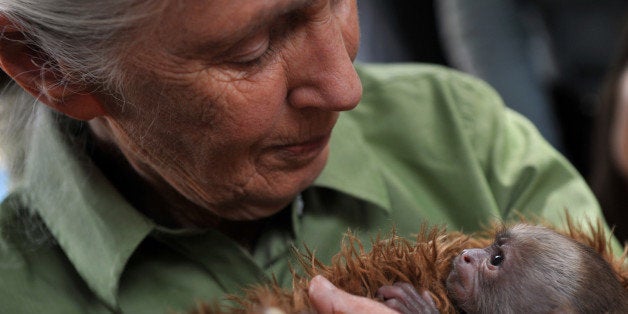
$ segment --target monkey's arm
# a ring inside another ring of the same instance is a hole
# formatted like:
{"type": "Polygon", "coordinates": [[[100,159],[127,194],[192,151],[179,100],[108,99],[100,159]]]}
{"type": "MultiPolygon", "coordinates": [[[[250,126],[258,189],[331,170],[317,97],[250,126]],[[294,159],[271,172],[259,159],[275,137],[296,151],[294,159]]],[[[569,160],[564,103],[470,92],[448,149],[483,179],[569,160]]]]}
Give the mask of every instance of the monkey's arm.
{"type": "Polygon", "coordinates": [[[427,290],[424,290],[420,295],[418,292],[411,284],[404,282],[396,282],[393,286],[382,286],[377,292],[377,296],[383,299],[385,304],[396,311],[406,314],[422,314],[420,313],[432,314],[439,313],[433,300],[427,290]]]}

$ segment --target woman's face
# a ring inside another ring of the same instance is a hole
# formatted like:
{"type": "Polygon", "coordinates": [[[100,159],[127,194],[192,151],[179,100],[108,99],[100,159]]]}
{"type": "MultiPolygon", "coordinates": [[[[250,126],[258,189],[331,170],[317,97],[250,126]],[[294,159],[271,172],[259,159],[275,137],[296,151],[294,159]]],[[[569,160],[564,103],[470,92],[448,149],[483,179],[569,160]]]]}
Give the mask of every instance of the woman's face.
{"type": "Polygon", "coordinates": [[[137,171],[153,184],[171,186],[194,203],[224,218],[240,220],[261,218],[273,214],[285,206],[321,173],[328,155],[328,142],[339,112],[355,108],[361,97],[361,85],[352,64],[357,52],[359,34],[355,0],[192,0],[184,2],[175,1],[138,40],[125,65],[131,77],[123,99],[109,99],[104,121],[112,131],[114,140],[137,171]]]}

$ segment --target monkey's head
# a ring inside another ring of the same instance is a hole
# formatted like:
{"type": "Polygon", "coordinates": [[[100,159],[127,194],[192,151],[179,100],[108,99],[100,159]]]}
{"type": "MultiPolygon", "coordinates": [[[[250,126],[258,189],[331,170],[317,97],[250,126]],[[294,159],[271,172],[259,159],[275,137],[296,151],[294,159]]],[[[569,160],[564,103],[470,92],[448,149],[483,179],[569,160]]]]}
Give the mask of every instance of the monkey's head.
{"type": "Polygon", "coordinates": [[[597,311],[625,302],[626,293],[608,263],[590,248],[556,232],[543,227],[520,224],[497,233],[494,242],[486,248],[465,250],[454,259],[452,270],[447,280],[447,288],[450,295],[459,307],[466,312],[504,313],[525,311],[537,313],[563,310],[569,312],[587,312],[587,309],[597,311]]]}

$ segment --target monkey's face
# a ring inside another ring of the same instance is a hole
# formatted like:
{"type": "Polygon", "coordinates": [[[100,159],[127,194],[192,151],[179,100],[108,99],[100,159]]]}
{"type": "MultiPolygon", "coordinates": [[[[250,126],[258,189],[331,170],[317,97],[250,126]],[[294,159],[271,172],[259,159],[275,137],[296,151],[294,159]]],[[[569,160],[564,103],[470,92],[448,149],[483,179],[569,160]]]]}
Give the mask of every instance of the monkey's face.
{"type": "Polygon", "coordinates": [[[506,258],[509,254],[510,248],[508,244],[508,238],[499,236],[492,245],[482,249],[470,249],[464,250],[454,259],[451,271],[447,279],[447,288],[451,296],[459,307],[468,312],[474,312],[482,305],[478,297],[487,286],[495,287],[499,284],[499,280],[503,272],[507,272],[508,266],[508,262],[506,258]]]}
{"type": "Polygon", "coordinates": [[[546,228],[521,224],[516,225],[497,234],[493,243],[486,248],[465,250],[454,259],[451,272],[447,280],[447,288],[450,295],[457,305],[467,313],[484,313],[507,312],[514,310],[518,312],[548,312],[566,304],[574,292],[579,286],[580,262],[583,258],[582,251],[578,249],[572,241],[546,228]]]}
{"type": "MultiPolygon", "coordinates": [[[[497,234],[493,243],[485,248],[464,250],[453,260],[452,268],[446,283],[449,295],[459,309],[469,314],[476,313],[615,313],[628,313],[628,293],[609,264],[593,249],[566,236],[544,227],[522,224],[518,224],[497,234]]],[[[426,299],[411,287],[400,286],[395,282],[395,287],[387,286],[380,288],[380,292],[390,307],[404,313],[418,313],[405,310],[410,308],[423,309],[426,299]]]]}

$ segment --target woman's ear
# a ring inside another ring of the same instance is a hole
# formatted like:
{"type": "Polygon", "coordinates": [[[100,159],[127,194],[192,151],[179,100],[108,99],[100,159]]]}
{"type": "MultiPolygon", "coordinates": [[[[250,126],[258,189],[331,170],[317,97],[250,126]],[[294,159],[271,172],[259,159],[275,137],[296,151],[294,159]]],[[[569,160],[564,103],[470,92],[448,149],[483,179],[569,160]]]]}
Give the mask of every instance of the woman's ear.
{"type": "Polygon", "coordinates": [[[5,73],[11,77],[14,81],[44,104],[54,109],[78,120],[89,120],[107,113],[98,97],[86,89],[84,85],[64,82],[61,74],[48,65],[55,62],[51,58],[27,43],[26,38],[22,30],[11,21],[4,16],[0,14],[0,29],[4,30],[0,36],[0,66],[5,73]]]}

